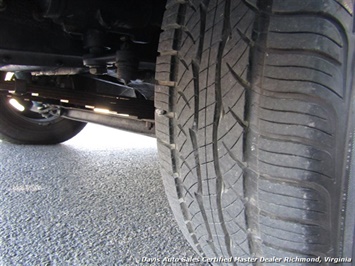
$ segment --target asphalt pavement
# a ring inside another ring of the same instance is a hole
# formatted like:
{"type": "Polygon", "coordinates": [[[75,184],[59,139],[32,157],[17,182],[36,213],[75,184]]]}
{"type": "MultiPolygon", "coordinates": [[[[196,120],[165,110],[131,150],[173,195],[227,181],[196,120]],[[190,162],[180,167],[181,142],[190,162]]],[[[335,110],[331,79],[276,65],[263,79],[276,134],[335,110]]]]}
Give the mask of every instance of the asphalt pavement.
{"type": "MultiPolygon", "coordinates": [[[[80,134],[63,144],[52,146],[31,146],[15,145],[0,141],[0,266],[22,265],[144,265],[148,258],[162,260],[166,258],[197,258],[196,254],[181,234],[174,219],[166,198],[159,171],[155,139],[90,124],[80,134]]],[[[166,263],[153,263],[153,266],[166,263]]]]}

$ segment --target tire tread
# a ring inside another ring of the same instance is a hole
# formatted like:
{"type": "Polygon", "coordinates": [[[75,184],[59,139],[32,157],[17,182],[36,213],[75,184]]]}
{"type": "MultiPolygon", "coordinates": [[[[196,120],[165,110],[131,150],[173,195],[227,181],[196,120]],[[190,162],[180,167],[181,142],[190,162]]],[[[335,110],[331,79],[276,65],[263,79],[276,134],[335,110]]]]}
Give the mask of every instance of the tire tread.
{"type": "Polygon", "coordinates": [[[175,180],[175,193],[172,185],[166,189],[170,202],[179,201],[174,213],[179,222],[185,221],[182,230],[188,240],[202,256],[244,257],[281,255],[334,256],[340,253],[341,247],[337,243],[340,237],[332,228],[340,219],[335,219],[334,210],[336,196],[343,188],[334,185],[341,176],[342,156],[343,150],[337,146],[345,137],[343,129],[347,127],[346,118],[338,119],[349,107],[349,87],[347,75],[349,50],[349,35],[353,19],[352,14],[344,3],[333,0],[310,1],[306,0],[291,0],[286,2],[281,0],[247,1],[190,0],[186,1],[168,1],[164,30],[159,51],[157,78],[159,84],[156,96],[156,107],[174,115],[169,117],[157,115],[160,153],[164,156],[171,156],[171,162],[162,161],[163,179],[171,184],[173,175],[175,180]]]}

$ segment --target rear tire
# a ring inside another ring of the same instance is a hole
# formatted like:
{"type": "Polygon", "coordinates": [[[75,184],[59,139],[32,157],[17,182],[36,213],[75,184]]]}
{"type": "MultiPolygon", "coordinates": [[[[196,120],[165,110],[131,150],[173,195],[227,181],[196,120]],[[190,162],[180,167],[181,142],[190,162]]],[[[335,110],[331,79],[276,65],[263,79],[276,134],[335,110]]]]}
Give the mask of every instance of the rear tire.
{"type": "MultiPolygon", "coordinates": [[[[354,34],[353,1],[318,0],[252,0],[248,1],[208,0],[169,0],[164,18],[157,63],[157,84],[155,99],[157,109],[156,130],[162,174],[168,199],[181,230],[194,248],[203,257],[284,257],[313,259],[319,256],[326,265],[326,257],[352,257],[354,250],[354,212],[353,203],[347,203],[347,198],[354,198],[354,168],[350,176],[353,146],[354,122],[354,34]]],[[[305,265],[304,261],[299,261],[294,265],[305,265]]]]}
{"type": "Polygon", "coordinates": [[[13,143],[19,144],[47,145],[60,143],[70,139],[76,135],[85,127],[86,123],[66,119],[59,117],[48,120],[39,118],[37,119],[25,117],[21,112],[14,109],[8,102],[9,99],[5,96],[0,96],[0,139],[13,143]]]}

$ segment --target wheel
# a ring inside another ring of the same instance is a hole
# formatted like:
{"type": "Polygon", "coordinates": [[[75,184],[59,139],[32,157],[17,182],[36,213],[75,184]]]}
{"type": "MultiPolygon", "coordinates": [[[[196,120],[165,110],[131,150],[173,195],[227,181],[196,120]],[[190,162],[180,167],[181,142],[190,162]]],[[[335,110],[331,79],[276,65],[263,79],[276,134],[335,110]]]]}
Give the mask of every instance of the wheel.
{"type": "Polygon", "coordinates": [[[274,256],[281,261],[268,261],[303,265],[308,262],[332,264],[331,258],[351,258],[354,253],[354,169],[355,161],[352,156],[354,127],[354,34],[353,1],[317,0],[218,0],[169,0],[164,17],[157,62],[156,112],[156,130],[161,170],[168,199],[181,230],[194,248],[204,258],[235,258],[234,265],[244,261],[261,266],[274,256]]]}
{"type": "Polygon", "coordinates": [[[20,108],[24,108],[24,110],[20,111],[13,107],[10,103],[10,99],[5,96],[0,96],[0,138],[7,141],[18,144],[55,144],[63,142],[75,136],[85,127],[86,123],[69,120],[62,118],[59,115],[60,110],[51,105],[35,102],[31,102],[21,101],[20,99],[10,98],[19,104],[20,108]]]}

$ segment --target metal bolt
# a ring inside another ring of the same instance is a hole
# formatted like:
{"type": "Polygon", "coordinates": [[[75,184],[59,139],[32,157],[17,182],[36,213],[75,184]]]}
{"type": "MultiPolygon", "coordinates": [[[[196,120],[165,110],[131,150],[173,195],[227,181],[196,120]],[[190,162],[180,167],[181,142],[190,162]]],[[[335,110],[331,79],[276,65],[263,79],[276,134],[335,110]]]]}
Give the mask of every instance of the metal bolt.
{"type": "Polygon", "coordinates": [[[90,74],[95,75],[102,75],[107,73],[107,71],[106,67],[91,67],[89,70],[90,74]]]}
{"type": "Polygon", "coordinates": [[[159,115],[163,115],[167,113],[165,110],[160,109],[156,109],[156,113],[159,115]]]}

